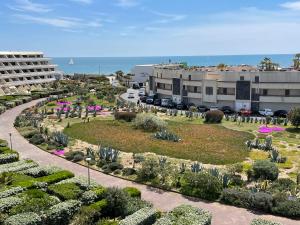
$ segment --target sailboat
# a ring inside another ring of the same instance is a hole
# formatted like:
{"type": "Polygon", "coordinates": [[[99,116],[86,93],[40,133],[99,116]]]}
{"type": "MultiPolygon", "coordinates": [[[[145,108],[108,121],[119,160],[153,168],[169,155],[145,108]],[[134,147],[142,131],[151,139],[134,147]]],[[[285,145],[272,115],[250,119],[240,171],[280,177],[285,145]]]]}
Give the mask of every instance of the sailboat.
{"type": "Polygon", "coordinates": [[[74,63],[73,59],[71,58],[69,62],[69,65],[73,65],[74,63]]]}

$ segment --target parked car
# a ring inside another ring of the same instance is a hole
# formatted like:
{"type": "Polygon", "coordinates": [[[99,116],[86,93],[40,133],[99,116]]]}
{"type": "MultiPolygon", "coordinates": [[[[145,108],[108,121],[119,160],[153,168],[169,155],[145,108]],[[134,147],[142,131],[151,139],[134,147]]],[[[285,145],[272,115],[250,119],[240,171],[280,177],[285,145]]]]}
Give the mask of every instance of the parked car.
{"type": "Polygon", "coordinates": [[[241,108],[238,114],[242,116],[249,116],[253,113],[252,112],[251,110],[242,108],[242,110],[241,108]]]}
{"type": "Polygon", "coordinates": [[[184,104],[184,103],[180,103],[176,105],[176,109],[181,110],[186,110],[187,109],[187,105],[184,104]]]}
{"type": "Polygon", "coordinates": [[[157,106],[161,106],[161,99],[155,99],[154,101],[154,105],[157,106]]]}
{"type": "Polygon", "coordinates": [[[229,106],[224,106],[221,108],[221,112],[222,110],[224,114],[233,114],[234,112],[234,110],[229,106]]]}
{"type": "Polygon", "coordinates": [[[277,117],[279,117],[286,118],[288,113],[286,110],[278,110],[274,112],[274,116],[277,117]]]}
{"type": "Polygon", "coordinates": [[[146,100],[146,103],[149,104],[154,104],[154,101],[159,97],[156,95],[151,95],[153,96],[148,96],[146,100]]]}
{"type": "Polygon", "coordinates": [[[135,84],[135,82],[132,86],[133,89],[140,89],[140,88],[139,84],[135,84]]]}
{"type": "Polygon", "coordinates": [[[149,96],[143,95],[145,96],[141,96],[140,99],[141,102],[146,103],[146,101],[148,97],[149,96]]]}
{"type": "Polygon", "coordinates": [[[216,106],[212,106],[208,109],[211,111],[215,111],[220,109],[216,106]]]}
{"type": "Polygon", "coordinates": [[[264,110],[260,110],[259,113],[260,115],[265,116],[273,116],[274,114],[272,110],[270,109],[262,109],[264,110]]]}
{"type": "Polygon", "coordinates": [[[138,95],[140,96],[144,96],[145,94],[145,88],[141,88],[139,91],[138,95]]]}
{"type": "Polygon", "coordinates": [[[204,105],[200,105],[196,108],[198,108],[198,111],[203,113],[209,111],[209,109],[204,105]]]}
{"type": "Polygon", "coordinates": [[[173,101],[169,98],[164,98],[162,99],[161,100],[161,106],[163,107],[167,107],[170,103],[171,102],[173,101]]]}
{"type": "Polygon", "coordinates": [[[134,93],[130,92],[128,95],[128,98],[131,99],[135,98],[135,97],[134,93]]]}

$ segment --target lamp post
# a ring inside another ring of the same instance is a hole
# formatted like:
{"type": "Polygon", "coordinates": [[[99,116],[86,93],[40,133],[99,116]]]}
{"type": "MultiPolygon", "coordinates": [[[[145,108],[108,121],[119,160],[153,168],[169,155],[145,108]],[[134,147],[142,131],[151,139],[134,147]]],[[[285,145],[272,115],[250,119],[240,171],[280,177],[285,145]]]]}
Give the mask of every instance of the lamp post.
{"type": "Polygon", "coordinates": [[[86,157],[86,160],[88,164],[88,186],[90,186],[90,165],[89,167],[91,159],[89,156],[87,159],[86,157]]]}
{"type": "Polygon", "coordinates": [[[10,147],[12,151],[12,133],[9,133],[10,141],[10,147]]]}

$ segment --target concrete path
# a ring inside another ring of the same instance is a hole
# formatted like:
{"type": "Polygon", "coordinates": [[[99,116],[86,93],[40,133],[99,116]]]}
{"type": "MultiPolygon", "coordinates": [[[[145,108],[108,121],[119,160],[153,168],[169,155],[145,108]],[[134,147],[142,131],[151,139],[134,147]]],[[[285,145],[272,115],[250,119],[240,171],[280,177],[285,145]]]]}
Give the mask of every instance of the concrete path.
{"type": "MultiPolygon", "coordinates": [[[[280,222],[284,225],[299,225],[300,221],[293,220],[269,215],[258,214],[242,208],[207,202],[185,197],[179,194],[170,192],[166,192],[158,189],[154,189],[149,187],[120,179],[95,171],[91,171],[91,178],[104,186],[114,186],[121,187],[131,186],[139,188],[142,192],[142,198],[153,203],[156,208],[164,211],[169,210],[181,204],[190,204],[210,211],[213,215],[213,225],[250,225],[251,220],[257,217],[261,217],[275,221],[280,222]]],[[[9,141],[9,133],[12,133],[12,140],[13,148],[19,152],[22,158],[30,158],[42,165],[54,165],[72,171],[78,176],[87,176],[87,170],[86,168],[50,154],[28,143],[28,141],[21,136],[13,126],[14,121],[17,115],[18,115],[25,109],[36,104],[40,100],[36,100],[31,102],[14,108],[5,112],[4,114],[0,115],[0,138],[9,141]]]]}

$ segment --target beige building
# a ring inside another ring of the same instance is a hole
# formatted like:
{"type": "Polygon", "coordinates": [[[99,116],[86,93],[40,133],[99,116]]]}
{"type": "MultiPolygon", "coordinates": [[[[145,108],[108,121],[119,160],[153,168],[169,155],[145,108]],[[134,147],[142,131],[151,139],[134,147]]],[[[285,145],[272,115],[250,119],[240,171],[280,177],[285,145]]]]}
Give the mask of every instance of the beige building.
{"type": "Polygon", "coordinates": [[[150,93],[156,93],[162,98],[172,98],[174,102],[178,103],[182,102],[187,103],[193,103],[197,105],[216,106],[220,107],[225,106],[229,106],[236,110],[240,110],[242,108],[256,110],[268,108],[275,110],[283,109],[288,110],[296,106],[300,107],[300,71],[289,70],[273,71],[259,71],[256,67],[244,66],[227,67],[221,70],[216,67],[201,67],[183,68],[177,64],[171,65],[163,65],[155,66],[153,74],[149,79],[149,83],[150,93]]]}
{"type": "Polygon", "coordinates": [[[33,90],[41,90],[46,84],[62,78],[62,72],[56,70],[57,65],[53,65],[50,58],[45,58],[42,52],[0,52],[0,95],[19,94],[26,94],[33,90]]]}

